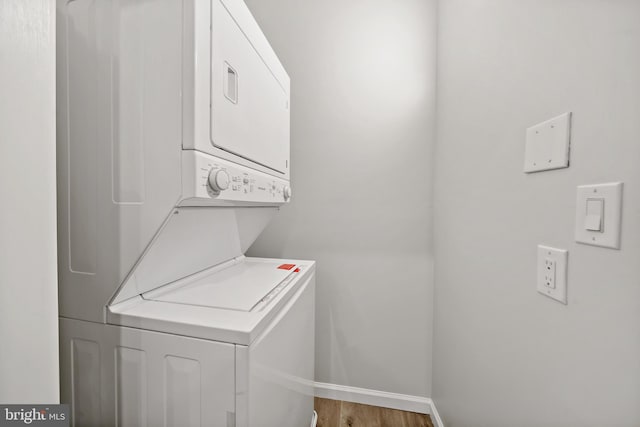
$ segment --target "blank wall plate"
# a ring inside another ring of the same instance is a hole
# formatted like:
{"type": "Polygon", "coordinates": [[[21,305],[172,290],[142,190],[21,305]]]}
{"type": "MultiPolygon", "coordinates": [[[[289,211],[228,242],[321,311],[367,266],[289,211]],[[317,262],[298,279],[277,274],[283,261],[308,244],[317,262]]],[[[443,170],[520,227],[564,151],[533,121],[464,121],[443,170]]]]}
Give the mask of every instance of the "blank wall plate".
{"type": "Polygon", "coordinates": [[[570,137],[571,133],[571,113],[569,112],[528,128],[526,132],[525,157],[524,172],[528,173],[554,169],[565,168],[569,166],[570,137]]]}
{"type": "Polygon", "coordinates": [[[580,243],[616,249],[620,249],[621,211],[623,183],[618,182],[604,184],[577,186],[575,233],[575,240],[580,243]]]}
{"type": "Polygon", "coordinates": [[[542,294],[558,301],[566,305],[567,303],[567,269],[568,251],[566,250],[553,248],[541,245],[539,245],[537,257],[537,291],[542,294]]]}

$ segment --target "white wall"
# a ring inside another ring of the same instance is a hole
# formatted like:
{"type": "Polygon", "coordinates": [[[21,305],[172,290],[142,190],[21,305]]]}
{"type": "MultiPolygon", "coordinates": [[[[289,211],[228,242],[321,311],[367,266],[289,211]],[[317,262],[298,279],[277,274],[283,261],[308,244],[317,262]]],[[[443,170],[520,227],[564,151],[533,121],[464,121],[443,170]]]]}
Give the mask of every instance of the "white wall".
{"type": "Polygon", "coordinates": [[[316,381],[422,396],[430,396],[432,312],[432,150],[434,138],[435,34],[435,1],[333,0],[250,0],[246,1],[292,78],[292,179],[294,196],[250,251],[249,255],[314,259],[318,262],[317,290],[316,381]]]}
{"type": "Polygon", "coordinates": [[[2,199],[0,216],[0,403],[57,403],[59,398],[58,375],[57,290],[56,265],[55,150],[55,0],[0,0],[0,183],[2,199]]]}
{"type": "Polygon", "coordinates": [[[434,355],[434,400],[448,427],[503,427],[588,426],[629,427],[640,425],[640,167],[640,2],[628,0],[447,0],[439,3],[438,89],[438,133],[435,194],[436,304],[434,355]],[[581,245],[574,242],[575,189],[577,185],[624,180],[622,247],[620,251],[581,245]],[[574,112],[570,168],[528,175],[522,173],[525,128],[566,111],[574,112]],[[569,250],[568,307],[535,293],[536,245],[540,243],[569,250]]]}

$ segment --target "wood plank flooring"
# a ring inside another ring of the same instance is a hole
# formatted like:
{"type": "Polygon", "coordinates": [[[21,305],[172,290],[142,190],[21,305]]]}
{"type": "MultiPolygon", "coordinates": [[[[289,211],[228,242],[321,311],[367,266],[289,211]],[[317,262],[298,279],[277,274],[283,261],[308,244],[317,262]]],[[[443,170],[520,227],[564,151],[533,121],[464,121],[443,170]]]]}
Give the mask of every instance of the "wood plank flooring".
{"type": "Polygon", "coordinates": [[[315,397],[315,409],[318,414],[318,420],[317,427],[434,427],[429,416],[427,415],[373,406],[319,398],[315,397]]]}

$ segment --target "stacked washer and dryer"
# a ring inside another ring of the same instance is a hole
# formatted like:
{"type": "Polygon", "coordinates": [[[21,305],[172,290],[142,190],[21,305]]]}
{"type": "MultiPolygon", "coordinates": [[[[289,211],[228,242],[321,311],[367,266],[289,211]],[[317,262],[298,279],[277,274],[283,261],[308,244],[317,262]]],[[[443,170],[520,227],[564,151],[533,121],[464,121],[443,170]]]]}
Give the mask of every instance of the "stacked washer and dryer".
{"type": "Polygon", "coordinates": [[[311,261],[247,258],[244,253],[291,195],[289,149],[290,79],[242,0],[58,0],[58,168],[61,379],[61,402],[72,404],[72,426],[131,426],[306,427],[314,423],[313,406],[315,264],[311,261]]]}

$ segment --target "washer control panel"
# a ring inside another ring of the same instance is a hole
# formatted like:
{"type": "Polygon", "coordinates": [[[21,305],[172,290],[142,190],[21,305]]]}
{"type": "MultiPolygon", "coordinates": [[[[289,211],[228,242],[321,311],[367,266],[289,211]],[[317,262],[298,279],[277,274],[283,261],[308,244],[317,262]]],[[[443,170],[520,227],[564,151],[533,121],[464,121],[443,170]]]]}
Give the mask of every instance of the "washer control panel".
{"type": "Polygon", "coordinates": [[[288,180],[283,179],[261,172],[194,150],[184,150],[182,155],[183,171],[183,197],[187,202],[182,205],[205,205],[216,204],[229,205],[235,202],[252,204],[257,203],[281,204],[286,203],[290,200],[292,192],[288,180]]]}

